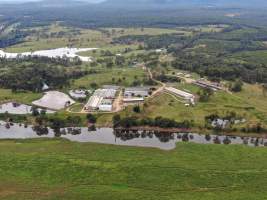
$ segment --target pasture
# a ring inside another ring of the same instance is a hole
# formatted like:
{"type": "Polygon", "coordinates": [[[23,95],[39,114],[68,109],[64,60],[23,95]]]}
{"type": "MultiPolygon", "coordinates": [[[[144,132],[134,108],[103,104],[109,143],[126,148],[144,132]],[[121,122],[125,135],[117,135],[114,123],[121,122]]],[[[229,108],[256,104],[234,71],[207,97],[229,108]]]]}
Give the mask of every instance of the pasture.
{"type": "Polygon", "coordinates": [[[179,143],[174,151],[164,151],[156,149],[113,146],[87,143],[74,143],[63,140],[42,140],[17,140],[0,142],[0,197],[4,200],[32,200],[37,198],[41,200],[64,199],[68,200],[109,199],[123,199],[127,200],[140,199],[156,199],[165,200],[169,199],[182,200],[211,200],[215,199],[220,200],[228,199],[245,200],[263,200],[267,194],[266,185],[267,177],[265,171],[267,163],[266,155],[267,151],[265,148],[255,148],[240,146],[203,145],[179,143]]]}

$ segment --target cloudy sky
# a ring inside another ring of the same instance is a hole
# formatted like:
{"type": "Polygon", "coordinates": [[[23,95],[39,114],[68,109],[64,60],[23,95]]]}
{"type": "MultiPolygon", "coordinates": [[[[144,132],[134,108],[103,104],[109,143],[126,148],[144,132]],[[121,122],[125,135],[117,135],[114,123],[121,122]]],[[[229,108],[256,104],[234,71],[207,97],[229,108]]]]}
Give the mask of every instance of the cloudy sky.
{"type": "MultiPolygon", "coordinates": [[[[0,2],[10,3],[13,2],[27,2],[32,1],[30,2],[35,1],[41,1],[39,0],[0,0],[0,2]]],[[[83,0],[81,1],[93,2],[93,3],[102,1],[104,0],[83,0]]]]}

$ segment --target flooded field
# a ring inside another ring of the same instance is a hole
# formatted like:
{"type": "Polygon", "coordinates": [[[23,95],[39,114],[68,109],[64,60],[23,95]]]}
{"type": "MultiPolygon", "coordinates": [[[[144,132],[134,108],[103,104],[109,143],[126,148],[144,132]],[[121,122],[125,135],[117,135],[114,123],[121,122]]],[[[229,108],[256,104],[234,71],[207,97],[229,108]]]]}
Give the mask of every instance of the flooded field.
{"type": "Polygon", "coordinates": [[[106,144],[120,145],[125,146],[147,147],[158,148],[164,150],[171,150],[175,148],[177,142],[191,142],[201,144],[212,144],[231,145],[229,144],[238,145],[247,145],[253,147],[257,146],[262,147],[267,145],[267,140],[265,139],[233,137],[223,136],[208,135],[204,135],[189,133],[165,133],[153,132],[137,131],[133,132],[123,131],[116,131],[111,128],[102,128],[92,131],[88,130],[88,128],[67,128],[61,129],[56,131],[46,127],[39,127],[27,126],[20,124],[9,124],[4,122],[0,122],[0,139],[19,139],[42,138],[56,138],[60,137],[76,142],[88,142],[106,144]]]}
{"type": "Polygon", "coordinates": [[[54,58],[58,57],[62,58],[66,56],[66,57],[71,58],[79,57],[81,61],[88,62],[92,62],[91,57],[89,57],[79,56],[78,53],[83,52],[95,50],[97,48],[70,48],[64,47],[66,48],[61,48],[48,50],[44,50],[31,52],[17,53],[11,53],[5,52],[2,50],[0,50],[0,57],[5,57],[10,59],[14,59],[18,57],[19,55],[20,57],[27,56],[36,56],[54,58]]]}
{"type": "MultiPolygon", "coordinates": [[[[21,115],[27,114],[31,114],[32,112],[32,106],[27,105],[23,104],[22,104],[11,102],[3,104],[0,105],[0,113],[5,113],[21,115]]],[[[51,114],[56,112],[51,110],[46,110],[46,113],[51,114]]],[[[38,109],[40,113],[40,111],[43,109],[38,109]]]]}

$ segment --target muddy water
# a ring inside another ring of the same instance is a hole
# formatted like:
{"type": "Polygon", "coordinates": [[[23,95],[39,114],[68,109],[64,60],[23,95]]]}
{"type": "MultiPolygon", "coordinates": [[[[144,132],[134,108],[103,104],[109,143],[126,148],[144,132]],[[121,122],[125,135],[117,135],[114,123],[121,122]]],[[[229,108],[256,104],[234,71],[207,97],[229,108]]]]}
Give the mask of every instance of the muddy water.
{"type": "Polygon", "coordinates": [[[16,124],[8,126],[5,122],[0,122],[0,139],[19,139],[42,138],[54,138],[59,137],[67,139],[71,141],[78,142],[87,142],[118,145],[125,146],[148,147],[158,148],[164,150],[170,150],[175,148],[177,142],[191,142],[201,144],[242,144],[252,146],[265,146],[267,143],[267,139],[246,138],[222,136],[193,134],[177,133],[172,134],[149,132],[137,131],[139,132],[131,132],[115,131],[110,128],[101,128],[93,131],[89,131],[88,128],[66,128],[56,132],[51,129],[47,128],[35,128],[31,126],[27,126],[16,124]]]}
{"type": "MultiPolygon", "coordinates": [[[[0,107],[0,113],[5,113],[21,115],[27,114],[31,114],[32,112],[32,106],[27,105],[23,104],[19,104],[10,102],[9,103],[1,104],[0,107]]],[[[52,114],[50,113],[55,113],[55,111],[50,110],[46,110],[46,113],[52,114]]],[[[41,109],[37,109],[40,111],[41,111],[41,109]]]]}

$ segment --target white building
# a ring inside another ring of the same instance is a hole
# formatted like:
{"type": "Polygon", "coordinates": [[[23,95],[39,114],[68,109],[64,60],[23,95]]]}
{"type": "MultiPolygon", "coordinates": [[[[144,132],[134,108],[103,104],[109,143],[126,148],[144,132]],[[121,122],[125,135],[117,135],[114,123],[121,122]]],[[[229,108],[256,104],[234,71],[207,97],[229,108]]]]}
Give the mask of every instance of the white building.
{"type": "Polygon", "coordinates": [[[123,102],[125,106],[132,105],[140,104],[144,102],[144,98],[142,97],[135,97],[131,98],[125,98],[124,97],[123,102]]]}
{"type": "Polygon", "coordinates": [[[113,99],[117,96],[116,95],[117,90],[113,89],[99,89],[95,91],[94,94],[95,96],[99,96],[104,98],[113,99]]]}
{"type": "Polygon", "coordinates": [[[99,89],[94,92],[93,96],[91,96],[87,103],[85,107],[85,110],[90,111],[97,110],[104,111],[108,111],[108,112],[112,111],[113,107],[113,100],[115,99],[117,90],[113,89],[99,89]]]}
{"type": "Polygon", "coordinates": [[[100,104],[99,106],[99,110],[102,111],[111,112],[113,108],[113,101],[110,99],[103,99],[100,104]]]}
{"type": "Polygon", "coordinates": [[[126,98],[137,97],[148,97],[149,95],[149,88],[147,87],[133,87],[129,88],[126,88],[124,93],[124,97],[126,98]]]}
{"type": "Polygon", "coordinates": [[[69,93],[72,98],[77,99],[85,99],[87,96],[87,91],[83,90],[70,90],[69,93]]]}
{"type": "Polygon", "coordinates": [[[103,97],[97,96],[93,95],[95,96],[91,96],[89,100],[88,101],[88,102],[85,107],[85,110],[98,110],[99,108],[99,106],[101,102],[103,99],[103,97]]]}
{"type": "Polygon", "coordinates": [[[195,96],[193,94],[180,90],[177,89],[172,87],[166,87],[165,90],[169,93],[173,94],[190,102],[190,103],[194,104],[194,102],[195,96]]]}

